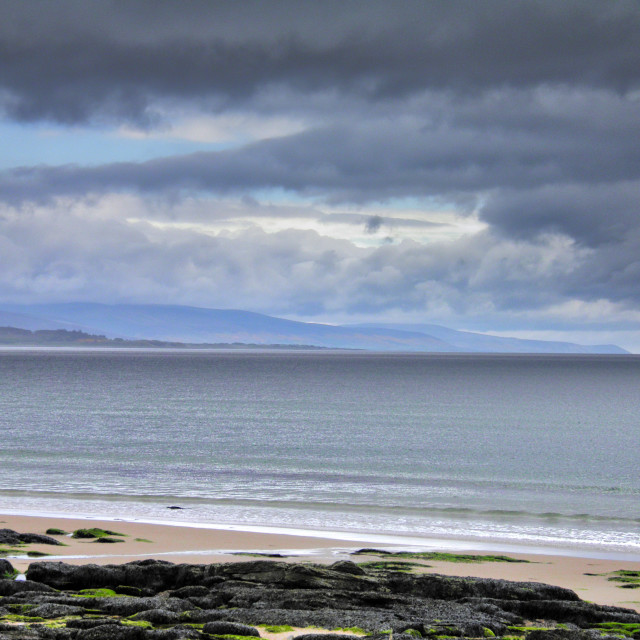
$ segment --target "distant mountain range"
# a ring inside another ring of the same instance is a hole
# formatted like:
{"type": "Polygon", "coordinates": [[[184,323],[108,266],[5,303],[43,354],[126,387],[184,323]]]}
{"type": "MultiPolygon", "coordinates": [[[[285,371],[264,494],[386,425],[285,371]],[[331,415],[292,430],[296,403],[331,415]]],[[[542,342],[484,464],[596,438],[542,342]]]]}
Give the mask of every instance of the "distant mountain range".
{"type": "Polygon", "coordinates": [[[107,305],[92,303],[68,303],[62,304],[18,305],[0,305],[0,327],[12,327],[31,330],[55,330],[78,331],[114,338],[182,343],[233,344],[311,346],[329,348],[360,349],[383,351],[442,352],[544,353],[594,353],[623,354],[628,352],[614,345],[585,346],[571,343],[507,338],[456,330],[432,324],[366,324],[338,326],[294,321],[241,310],[225,310],[169,305],[107,305]]]}

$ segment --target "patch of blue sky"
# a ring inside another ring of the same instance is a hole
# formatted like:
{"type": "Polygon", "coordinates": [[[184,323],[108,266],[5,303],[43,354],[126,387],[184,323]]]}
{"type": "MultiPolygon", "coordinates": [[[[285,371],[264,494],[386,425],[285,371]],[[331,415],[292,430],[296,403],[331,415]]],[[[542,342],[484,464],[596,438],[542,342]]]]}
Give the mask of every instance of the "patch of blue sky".
{"type": "Polygon", "coordinates": [[[155,158],[186,154],[201,151],[216,151],[236,146],[238,142],[197,142],[180,138],[164,137],[138,137],[122,135],[112,129],[66,128],[51,126],[17,124],[0,121],[0,170],[23,166],[76,164],[93,166],[117,162],[143,162],[155,158]]]}

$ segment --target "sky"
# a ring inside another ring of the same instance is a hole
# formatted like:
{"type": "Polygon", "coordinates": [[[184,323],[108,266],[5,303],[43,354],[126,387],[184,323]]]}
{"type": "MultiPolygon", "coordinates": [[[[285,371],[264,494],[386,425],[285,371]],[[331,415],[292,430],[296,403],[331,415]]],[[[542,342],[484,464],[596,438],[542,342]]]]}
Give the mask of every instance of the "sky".
{"type": "Polygon", "coordinates": [[[74,302],[161,303],[250,310],[304,321],[432,323],[511,336],[616,344],[640,353],[640,4],[635,0],[588,1],[450,0],[446,2],[354,0],[198,2],[166,0],[119,2],[0,0],[0,303],[74,302]]]}

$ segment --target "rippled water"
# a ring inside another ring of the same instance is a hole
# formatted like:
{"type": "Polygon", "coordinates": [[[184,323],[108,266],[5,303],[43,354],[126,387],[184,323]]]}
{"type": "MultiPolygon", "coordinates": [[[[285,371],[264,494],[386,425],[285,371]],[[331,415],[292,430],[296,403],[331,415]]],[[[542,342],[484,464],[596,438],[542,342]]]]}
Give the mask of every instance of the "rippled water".
{"type": "Polygon", "coordinates": [[[296,527],[559,545],[640,553],[640,419],[638,411],[640,357],[630,356],[417,355],[311,352],[199,352],[0,350],[0,508],[162,519],[177,518],[199,522],[296,527]],[[168,503],[187,507],[177,514],[166,509],[168,503]]]}

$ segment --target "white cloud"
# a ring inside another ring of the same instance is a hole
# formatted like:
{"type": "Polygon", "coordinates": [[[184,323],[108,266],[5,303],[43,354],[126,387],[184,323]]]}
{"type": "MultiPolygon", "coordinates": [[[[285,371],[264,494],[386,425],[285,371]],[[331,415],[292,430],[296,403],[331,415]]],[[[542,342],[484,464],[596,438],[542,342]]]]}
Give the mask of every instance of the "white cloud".
{"type": "Polygon", "coordinates": [[[163,113],[159,126],[151,128],[136,127],[132,124],[122,125],[116,130],[116,135],[123,138],[144,139],[162,139],[167,138],[184,140],[196,143],[223,144],[242,144],[253,141],[299,133],[306,128],[303,121],[294,117],[261,115],[247,112],[243,113],[236,112],[216,115],[197,114],[171,117],[168,113],[163,113]]]}
{"type": "Polygon", "coordinates": [[[635,306],[603,297],[599,299],[577,298],[571,290],[594,251],[581,248],[565,237],[552,235],[531,241],[497,238],[487,229],[452,237],[436,235],[447,228],[445,212],[416,213],[406,209],[396,213],[409,223],[395,229],[399,242],[367,247],[357,246],[370,210],[327,212],[311,206],[263,205],[252,200],[150,200],[133,195],[111,194],[100,197],[78,199],[62,198],[51,204],[0,208],[0,299],[7,302],[65,301],[138,302],[166,302],[224,308],[242,308],[311,320],[436,322],[460,328],[498,327],[510,335],[514,326],[533,338],[536,331],[566,332],[565,340],[578,327],[590,332],[589,342],[610,342],[607,332],[614,331],[626,340],[621,346],[631,345],[629,336],[619,332],[640,324],[640,315],[635,306]],[[415,231],[436,234],[428,243],[409,239],[415,231]],[[445,226],[418,226],[431,221],[432,215],[445,226]],[[292,228],[290,222],[305,224],[313,228],[292,228]],[[326,223],[333,216],[343,222],[326,223]]]}

